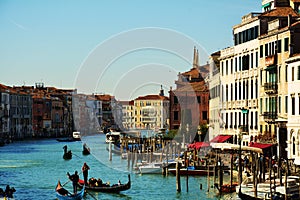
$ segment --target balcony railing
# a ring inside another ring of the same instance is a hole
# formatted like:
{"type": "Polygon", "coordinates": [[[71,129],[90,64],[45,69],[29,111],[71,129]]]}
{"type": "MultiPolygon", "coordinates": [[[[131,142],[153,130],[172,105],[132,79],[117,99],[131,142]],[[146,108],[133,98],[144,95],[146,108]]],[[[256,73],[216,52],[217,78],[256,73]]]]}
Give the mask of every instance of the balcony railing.
{"type": "Polygon", "coordinates": [[[278,117],[276,112],[265,112],[263,113],[264,119],[265,120],[274,120],[278,118],[276,117],[278,117]]]}
{"type": "Polygon", "coordinates": [[[277,93],[278,87],[277,83],[273,82],[268,82],[270,83],[265,83],[264,86],[265,93],[269,94],[272,93],[277,93]]]}

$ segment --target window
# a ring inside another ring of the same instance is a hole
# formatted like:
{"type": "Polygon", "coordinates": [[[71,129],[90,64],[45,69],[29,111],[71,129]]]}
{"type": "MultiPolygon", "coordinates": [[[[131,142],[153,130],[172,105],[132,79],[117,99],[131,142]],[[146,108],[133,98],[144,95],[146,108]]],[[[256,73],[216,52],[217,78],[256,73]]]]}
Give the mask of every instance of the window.
{"type": "Polygon", "coordinates": [[[207,112],[208,111],[202,111],[202,118],[203,120],[207,120],[208,119],[207,112]]]}
{"type": "Polygon", "coordinates": [[[279,96],[278,99],[278,112],[281,113],[281,96],[279,96]]]}
{"type": "Polygon", "coordinates": [[[281,49],[281,40],[278,40],[277,43],[278,43],[277,48],[277,52],[280,53],[281,53],[282,49],[281,51],[282,47],[281,49]]]}
{"type": "Polygon", "coordinates": [[[201,97],[199,96],[197,96],[197,101],[199,105],[201,102],[201,97]]]}
{"type": "Polygon", "coordinates": [[[263,45],[260,45],[260,58],[264,57],[263,56],[263,45]]]}
{"type": "Polygon", "coordinates": [[[291,76],[293,76],[291,78],[293,82],[294,80],[294,67],[292,67],[292,72],[291,76]]]}
{"type": "Polygon", "coordinates": [[[237,45],[238,43],[238,34],[234,34],[234,44],[237,45]]]}
{"type": "Polygon", "coordinates": [[[258,96],[258,80],[256,77],[255,82],[255,94],[254,98],[256,99],[258,96]]]}
{"type": "Polygon", "coordinates": [[[234,99],[233,94],[234,96],[233,89],[233,84],[231,84],[230,97],[231,102],[233,99],[234,101],[233,97],[234,99]]]}
{"type": "Polygon", "coordinates": [[[300,80],[300,66],[298,66],[297,69],[297,80],[300,80]]]}
{"type": "Polygon", "coordinates": [[[255,63],[255,67],[258,67],[258,52],[256,52],[255,58],[256,62],[255,63]]]}
{"type": "Polygon", "coordinates": [[[234,86],[235,94],[234,100],[237,100],[238,96],[237,98],[237,94],[238,88],[237,90],[238,86],[236,81],[235,84],[235,88],[234,86]]]}
{"type": "Polygon", "coordinates": [[[265,44],[265,56],[266,58],[269,54],[268,53],[268,44],[265,44]]]}
{"type": "Polygon", "coordinates": [[[258,113],[259,112],[255,111],[255,124],[254,129],[257,129],[258,119],[258,113]]]}
{"type": "Polygon", "coordinates": [[[292,115],[295,115],[295,96],[293,96],[291,97],[292,103],[292,115]]]}
{"type": "Polygon", "coordinates": [[[226,83],[226,89],[225,96],[225,100],[228,101],[228,85],[226,83]]]}
{"type": "Polygon", "coordinates": [[[281,72],[281,67],[279,65],[278,70],[278,83],[280,83],[280,78],[281,80],[280,76],[281,76],[280,70],[281,72]]]}
{"type": "Polygon", "coordinates": [[[250,56],[250,64],[251,62],[250,67],[251,68],[253,68],[253,53],[251,53],[250,56]]]}
{"type": "Polygon", "coordinates": [[[238,64],[237,57],[235,57],[235,72],[239,71],[238,70],[238,64]]]}
{"type": "Polygon", "coordinates": [[[174,96],[174,104],[178,104],[178,100],[177,96],[174,96]]]}
{"type": "Polygon", "coordinates": [[[289,38],[285,38],[284,41],[284,51],[288,51],[289,43],[289,38]]]}
{"type": "Polygon", "coordinates": [[[174,111],[174,120],[177,120],[175,121],[179,120],[178,115],[179,117],[178,111],[174,111]]]}
{"type": "Polygon", "coordinates": [[[233,128],[233,113],[231,111],[230,116],[230,128],[233,128]]]}
{"type": "Polygon", "coordinates": [[[228,75],[228,60],[226,60],[226,67],[225,65],[226,69],[225,68],[226,71],[226,75],[228,75]]]}
{"type": "Polygon", "coordinates": [[[235,124],[234,128],[237,128],[237,112],[235,112],[235,124]]]}
{"type": "Polygon", "coordinates": [[[242,57],[242,70],[249,70],[249,55],[246,55],[242,57]]]}
{"type": "Polygon", "coordinates": [[[260,70],[260,83],[263,84],[263,80],[262,82],[263,78],[263,72],[264,71],[260,70]]]}
{"type": "Polygon", "coordinates": [[[288,96],[285,96],[285,113],[288,113],[288,96]]]}
{"type": "Polygon", "coordinates": [[[233,71],[233,59],[231,59],[230,62],[231,70],[230,72],[232,75],[233,71]]]}
{"type": "Polygon", "coordinates": [[[288,66],[286,64],[285,71],[285,82],[288,82],[288,66]]]}

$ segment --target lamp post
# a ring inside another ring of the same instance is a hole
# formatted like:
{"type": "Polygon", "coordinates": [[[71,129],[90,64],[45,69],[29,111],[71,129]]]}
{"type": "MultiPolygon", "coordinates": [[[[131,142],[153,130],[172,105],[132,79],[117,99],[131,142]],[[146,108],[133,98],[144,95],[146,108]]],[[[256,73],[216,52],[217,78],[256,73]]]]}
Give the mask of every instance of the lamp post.
{"type": "MultiPolygon", "coordinates": [[[[245,124],[245,122],[244,123],[244,125],[240,126],[239,129],[239,186],[240,184],[239,189],[239,194],[241,194],[242,175],[242,162],[241,155],[242,147],[241,149],[242,145],[242,140],[243,132],[248,132],[248,124],[245,124]]],[[[248,110],[249,111],[247,108],[243,108],[241,110],[243,115],[244,114],[248,114],[248,110]]],[[[246,121],[247,120],[242,120],[244,121],[246,121]]]]}
{"type": "Polygon", "coordinates": [[[241,194],[241,190],[242,178],[242,165],[241,152],[242,136],[242,128],[240,125],[239,136],[239,194],[241,194]]]}

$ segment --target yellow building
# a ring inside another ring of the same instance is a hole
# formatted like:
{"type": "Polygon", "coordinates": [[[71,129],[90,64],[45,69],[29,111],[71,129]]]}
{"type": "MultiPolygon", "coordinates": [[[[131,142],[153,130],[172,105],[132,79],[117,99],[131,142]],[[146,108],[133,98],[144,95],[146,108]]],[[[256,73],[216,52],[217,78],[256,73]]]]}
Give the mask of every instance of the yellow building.
{"type": "Polygon", "coordinates": [[[169,98],[161,95],[147,95],[145,96],[141,96],[135,99],[134,102],[134,110],[135,128],[142,129],[154,129],[158,130],[160,128],[164,128],[168,127],[169,111],[169,98]]]}

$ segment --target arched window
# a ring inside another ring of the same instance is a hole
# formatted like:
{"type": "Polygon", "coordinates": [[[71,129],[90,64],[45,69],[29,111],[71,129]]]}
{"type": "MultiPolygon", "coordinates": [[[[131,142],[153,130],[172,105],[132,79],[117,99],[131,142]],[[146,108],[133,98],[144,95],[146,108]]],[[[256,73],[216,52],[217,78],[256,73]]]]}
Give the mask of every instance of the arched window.
{"type": "Polygon", "coordinates": [[[292,146],[293,144],[292,149],[293,155],[295,155],[296,146],[295,145],[295,137],[293,135],[293,138],[292,143],[293,141],[292,146]]]}

